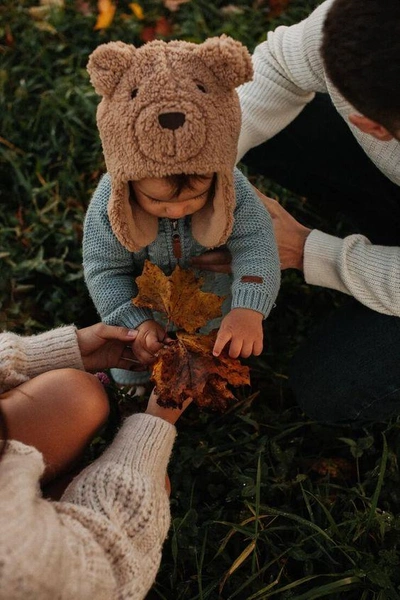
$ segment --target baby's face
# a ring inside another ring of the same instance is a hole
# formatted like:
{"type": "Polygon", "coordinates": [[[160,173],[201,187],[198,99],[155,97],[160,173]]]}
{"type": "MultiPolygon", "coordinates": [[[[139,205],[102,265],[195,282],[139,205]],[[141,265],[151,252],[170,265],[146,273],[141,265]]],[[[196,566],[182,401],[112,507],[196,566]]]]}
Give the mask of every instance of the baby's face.
{"type": "Polygon", "coordinates": [[[191,189],[186,188],[177,195],[174,194],[174,190],[168,181],[162,178],[148,178],[137,181],[132,181],[131,184],[138,204],[148,213],[159,218],[179,219],[192,214],[203,208],[207,201],[213,181],[213,173],[198,180],[193,180],[191,189]]]}

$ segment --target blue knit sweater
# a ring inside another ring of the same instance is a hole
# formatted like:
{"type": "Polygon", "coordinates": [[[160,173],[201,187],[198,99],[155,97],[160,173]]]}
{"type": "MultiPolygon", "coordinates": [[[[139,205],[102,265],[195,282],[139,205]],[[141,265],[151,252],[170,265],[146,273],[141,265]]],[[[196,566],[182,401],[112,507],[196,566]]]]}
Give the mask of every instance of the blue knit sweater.
{"type": "MultiPolygon", "coordinates": [[[[178,263],[183,268],[190,268],[190,259],[207,251],[191,236],[190,216],[174,221],[164,218],[159,218],[159,227],[157,239],[139,252],[131,253],[121,245],[111,229],[108,217],[107,208],[111,190],[111,177],[107,173],[101,179],[88,208],[84,226],[83,251],[83,262],[85,279],[91,296],[101,318],[105,323],[135,328],[145,320],[155,318],[151,310],[135,307],[130,300],[138,293],[135,278],[141,274],[146,259],[160,267],[168,276],[178,263]],[[173,252],[173,234],[180,235],[182,256],[178,261],[173,252]]],[[[232,276],[201,271],[195,273],[204,279],[203,291],[211,291],[219,295],[227,296],[223,309],[224,315],[229,309],[241,307],[255,310],[267,317],[276,300],[280,283],[280,263],[271,220],[268,212],[254,192],[252,186],[239,170],[235,169],[234,175],[236,196],[233,231],[226,244],[232,255],[232,276]],[[243,282],[241,278],[249,275],[259,277],[263,283],[243,282]]],[[[124,382],[141,380],[138,374],[125,373],[131,377],[124,377],[124,382]]],[[[213,322],[210,329],[219,325],[213,322]]]]}

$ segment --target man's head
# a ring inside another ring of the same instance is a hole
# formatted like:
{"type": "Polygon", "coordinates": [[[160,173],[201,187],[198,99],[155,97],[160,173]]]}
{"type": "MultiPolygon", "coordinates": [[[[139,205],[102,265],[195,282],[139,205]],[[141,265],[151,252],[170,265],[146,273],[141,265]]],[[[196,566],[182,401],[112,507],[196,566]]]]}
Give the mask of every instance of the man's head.
{"type": "Polygon", "coordinates": [[[323,40],[321,51],[328,76],[340,92],[354,107],[359,114],[350,115],[349,120],[363,131],[383,141],[390,140],[393,136],[400,140],[400,0],[335,0],[327,15],[323,31],[323,40]]]}

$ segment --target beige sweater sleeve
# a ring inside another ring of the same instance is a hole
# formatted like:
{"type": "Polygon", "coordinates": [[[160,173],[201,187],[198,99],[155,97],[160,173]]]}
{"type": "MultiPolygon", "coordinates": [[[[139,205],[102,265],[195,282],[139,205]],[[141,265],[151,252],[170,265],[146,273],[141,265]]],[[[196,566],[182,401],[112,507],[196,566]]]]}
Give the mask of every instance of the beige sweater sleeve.
{"type": "Polygon", "coordinates": [[[21,336],[11,333],[0,333],[0,393],[18,385],[37,375],[50,370],[68,367],[84,370],[76,335],[76,329],[73,325],[58,328],[35,336],[21,336]]]}
{"type": "Polygon", "coordinates": [[[388,315],[400,317],[400,248],[372,245],[367,238],[359,234],[349,236],[343,239],[329,235],[317,230],[312,230],[306,241],[304,255],[304,274],[307,283],[338,290],[351,295],[363,304],[375,311],[388,315]]]}
{"type": "Polygon", "coordinates": [[[25,600],[30,597],[45,600],[138,600],[144,598],[155,579],[160,562],[162,546],[168,531],[170,520],[169,501],[165,488],[166,469],[175,437],[175,427],[159,418],[139,413],[128,418],[109,449],[73,481],[60,502],[50,502],[41,498],[38,491],[38,481],[43,469],[43,462],[40,454],[35,450],[17,442],[11,442],[0,466],[0,528],[2,540],[0,546],[0,597],[9,600],[25,600]]]}
{"type": "Polygon", "coordinates": [[[323,25],[326,15],[332,4],[332,0],[326,0],[305,19],[299,23],[291,26],[281,26],[268,33],[267,40],[256,47],[253,57],[254,77],[252,81],[238,88],[242,112],[242,125],[238,150],[238,159],[242,158],[249,149],[262,143],[275,135],[295,119],[308,102],[312,100],[316,92],[328,94],[337,110],[366,154],[383,174],[396,184],[400,186],[400,141],[394,140],[383,142],[361,131],[350,123],[348,119],[349,115],[357,111],[339,92],[328,78],[325,70],[320,50],[323,34],[323,25]]]}
{"type": "Polygon", "coordinates": [[[238,160],[251,148],[271,138],[288,125],[314,97],[315,92],[327,92],[327,88],[322,60],[319,50],[321,41],[323,21],[332,1],[327,0],[306,19],[292,26],[281,26],[269,33],[266,41],[257,46],[253,55],[254,76],[252,81],[241,86],[238,89],[242,112],[242,124],[238,152],[238,160]]]}

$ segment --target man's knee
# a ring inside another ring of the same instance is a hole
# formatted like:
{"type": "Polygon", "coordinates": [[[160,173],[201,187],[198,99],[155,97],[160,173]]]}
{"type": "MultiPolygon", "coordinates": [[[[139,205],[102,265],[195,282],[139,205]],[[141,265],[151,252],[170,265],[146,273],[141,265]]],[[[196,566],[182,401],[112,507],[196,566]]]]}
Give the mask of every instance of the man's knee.
{"type": "Polygon", "coordinates": [[[374,312],[357,303],[353,302],[337,310],[325,320],[321,326],[312,333],[293,357],[290,372],[289,383],[301,408],[310,417],[324,423],[352,423],[361,424],[373,421],[383,421],[400,412],[400,370],[399,366],[400,324],[399,319],[374,312]]]}

